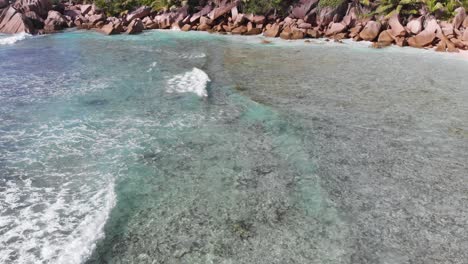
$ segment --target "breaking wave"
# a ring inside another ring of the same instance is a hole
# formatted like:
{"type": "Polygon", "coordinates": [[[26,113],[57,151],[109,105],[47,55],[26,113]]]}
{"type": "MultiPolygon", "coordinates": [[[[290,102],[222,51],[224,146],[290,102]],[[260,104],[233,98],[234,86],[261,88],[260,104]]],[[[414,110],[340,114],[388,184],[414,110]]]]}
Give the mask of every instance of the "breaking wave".
{"type": "Polygon", "coordinates": [[[197,68],[193,68],[191,71],[181,74],[176,75],[168,81],[168,86],[167,93],[185,93],[189,92],[194,93],[200,97],[207,97],[207,84],[211,81],[208,75],[203,71],[197,68]]]}
{"type": "MultiPolygon", "coordinates": [[[[70,120],[68,121],[50,122],[40,126],[28,126],[26,134],[24,129],[10,129],[0,127],[0,189],[0,246],[0,263],[82,263],[93,251],[96,241],[104,236],[103,228],[116,201],[114,190],[114,173],[110,171],[103,171],[99,163],[91,162],[90,157],[102,156],[101,150],[93,147],[96,142],[105,146],[116,146],[115,140],[106,138],[80,120],[70,120]]],[[[116,162],[109,160],[105,165],[112,166],[116,162]]]]}
{"type": "Polygon", "coordinates": [[[33,36],[29,34],[22,32],[24,33],[20,33],[12,35],[0,35],[0,45],[11,45],[19,41],[32,37],[33,36]]]}

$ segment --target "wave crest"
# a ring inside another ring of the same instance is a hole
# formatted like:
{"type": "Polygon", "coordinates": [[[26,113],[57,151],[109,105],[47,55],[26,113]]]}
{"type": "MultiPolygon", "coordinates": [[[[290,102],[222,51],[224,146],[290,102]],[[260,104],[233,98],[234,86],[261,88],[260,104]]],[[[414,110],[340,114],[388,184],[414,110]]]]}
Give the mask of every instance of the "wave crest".
{"type": "Polygon", "coordinates": [[[203,71],[197,68],[193,68],[191,71],[181,74],[176,75],[168,81],[168,86],[167,93],[185,93],[189,92],[197,94],[200,97],[205,97],[208,95],[206,90],[207,84],[211,81],[208,75],[203,71]]]}
{"type": "Polygon", "coordinates": [[[29,34],[22,32],[24,33],[20,33],[12,35],[8,35],[0,36],[0,45],[11,45],[19,41],[32,37],[33,36],[29,34]]]}

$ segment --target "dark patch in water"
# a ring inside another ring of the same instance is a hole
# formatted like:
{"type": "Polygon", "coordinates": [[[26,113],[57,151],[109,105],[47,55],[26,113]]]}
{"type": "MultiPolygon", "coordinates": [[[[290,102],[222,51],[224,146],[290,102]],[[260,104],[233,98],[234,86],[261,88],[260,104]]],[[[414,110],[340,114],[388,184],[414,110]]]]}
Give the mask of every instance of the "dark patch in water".
{"type": "Polygon", "coordinates": [[[253,169],[253,170],[256,175],[261,175],[261,176],[269,174],[273,171],[273,168],[266,166],[258,166],[253,169]]]}
{"type": "Polygon", "coordinates": [[[143,160],[148,163],[152,163],[157,162],[162,158],[160,154],[159,156],[159,153],[155,153],[149,152],[143,154],[143,160]]]}
{"type": "Polygon", "coordinates": [[[85,101],[85,104],[89,106],[103,106],[109,104],[109,101],[105,99],[92,99],[94,100],[85,101]]]}
{"type": "Polygon", "coordinates": [[[247,87],[236,84],[234,88],[235,88],[235,90],[240,91],[243,92],[241,91],[246,91],[247,89],[247,87]]]}
{"type": "Polygon", "coordinates": [[[235,235],[240,237],[243,240],[249,239],[255,235],[255,231],[253,226],[254,225],[244,220],[239,220],[232,223],[232,230],[235,235]]]}
{"type": "Polygon", "coordinates": [[[463,138],[464,137],[468,137],[468,131],[458,127],[449,127],[448,129],[449,135],[456,136],[463,138]]]}

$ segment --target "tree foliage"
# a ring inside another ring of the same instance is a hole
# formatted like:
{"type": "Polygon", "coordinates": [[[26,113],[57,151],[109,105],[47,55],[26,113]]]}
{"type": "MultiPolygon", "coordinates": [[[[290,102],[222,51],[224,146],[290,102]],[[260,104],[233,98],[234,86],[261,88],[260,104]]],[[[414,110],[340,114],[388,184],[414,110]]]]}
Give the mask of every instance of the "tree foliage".
{"type": "Polygon", "coordinates": [[[296,2],[292,0],[242,0],[242,8],[245,13],[263,14],[267,14],[271,12],[275,12],[278,14],[283,14],[288,11],[290,7],[296,2]]]}
{"type": "MultiPolygon", "coordinates": [[[[372,10],[372,14],[382,15],[388,17],[396,13],[403,16],[419,14],[422,8],[433,14],[444,14],[444,18],[448,18],[454,15],[454,10],[458,7],[463,6],[468,10],[468,0],[358,0],[360,4],[372,10]]],[[[203,5],[207,2],[204,0],[94,0],[97,6],[106,10],[109,15],[119,15],[140,6],[144,5],[152,7],[155,11],[166,10],[174,6],[179,6],[188,5],[192,9],[197,6],[203,5]]],[[[262,14],[264,15],[274,13],[280,16],[285,16],[293,5],[298,1],[296,0],[241,0],[240,11],[246,13],[262,14]]],[[[318,4],[318,8],[327,7],[336,7],[349,0],[320,0],[318,4]]]]}
{"type": "Polygon", "coordinates": [[[468,0],[425,0],[425,4],[426,6],[428,11],[433,14],[437,13],[441,13],[444,14],[445,18],[447,18],[452,17],[455,13],[455,9],[461,6],[468,8],[468,0]]]}
{"type": "Polygon", "coordinates": [[[454,10],[459,7],[462,6],[468,7],[468,0],[381,0],[374,2],[367,0],[360,0],[360,3],[364,6],[370,7],[373,11],[374,9],[373,14],[382,15],[389,17],[394,14],[398,14],[404,16],[413,15],[417,15],[421,13],[421,10],[425,10],[429,13],[438,15],[444,18],[451,18],[454,14],[454,10]]]}
{"type": "Polygon", "coordinates": [[[411,15],[411,14],[415,15],[419,13],[419,9],[420,9],[423,3],[423,0],[381,0],[375,12],[376,13],[380,15],[384,15],[389,16],[396,14],[407,15],[411,15]]]}
{"type": "Polygon", "coordinates": [[[331,8],[337,7],[343,4],[346,0],[320,0],[318,6],[319,8],[328,7],[333,7],[331,8]]]}

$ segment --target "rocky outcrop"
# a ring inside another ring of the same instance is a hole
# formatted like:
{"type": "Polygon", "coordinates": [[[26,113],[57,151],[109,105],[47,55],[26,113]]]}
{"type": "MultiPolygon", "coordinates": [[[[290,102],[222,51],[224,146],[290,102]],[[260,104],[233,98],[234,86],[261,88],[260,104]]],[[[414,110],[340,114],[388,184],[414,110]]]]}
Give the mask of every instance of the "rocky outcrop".
{"type": "Polygon", "coordinates": [[[306,32],[306,36],[310,38],[318,38],[322,36],[321,32],[317,29],[308,29],[306,32]]]}
{"type": "Polygon", "coordinates": [[[440,41],[436,47],[435,51],[436,50],[438,52],[446,52],[447,48],[447,44],[446,42],[442,40],[443,41],[440,41]]]}
{"type": "Polygon", "coordinates": [[[468,44],[468,29],[465,29],[465,30],[461,39],[463,39],[461,40],[467,42],[467,46],[468,44]]]}
{"type": "Polygon", "coordinates": [[[311,9],[317,5],[318,1],[319,0],[301,0],[292,8],[290,16],[293,18],[302,19],[304,19],[306,15],[310,12],[311,9]]]}
{"type": "Polygon", "coordinates": [[[381,23],[374,21],[369,21],[362,30],[359,34],[359,37],[364,40],[368,41],[372,41],[375,39],[376,39],[380,32],[381,27],[381,23]]]}
{"type": "MultiPolygon", "coordinates": [[[[190,22],[190,17],[188,14],[188,8],[186,7],[180,7],[182,8],[174,9],[169,12],[160,13],[153,18],[152,20],[154,24],[150,27],[153,28],[166,29],[175,28],[180,29],[183,25],[188,23],[192,25],[196,24],[196,22],[190,22]]],[[[197,18],[197,21],[199,21],[199,18],[197,18]]]]}
{"type": "Polygon", "coordinates": [[[50,0],[19,0],[14,3],[13,7],[18,10],[18,12],[25,14],[25,13],[30,12],[35,12],[36,14],[44,19],[48,16],[48,12],[52,9],[52,7],[49,1],[50,0]]]}
{"type": "Polygon", "coordinates": [[[453,28],[458,30],[463,23],[466,17],[466,10],[462,7],[458,7],[455,11],[456,14],[453,20],[453,28]]]}
{"type": "Polygon", "coordinates": [[[46,19],[51,6],[48,0],[18,0],[13,5],[9,5],[8,1],[4,0],[0,0],[0,6],[4,9],[0,9],[0,33],[13,34],[23,32],[32,34],[36,33],[38,29],[42,29],[44,26],[44,19],[46,19]]]}
{"type": "Polygon", "coordinates": [[[279,25],[275,23],[276,24],[270,24],[266,27],[266,31],[264,32],[264,36],[269,37],[278,37],[280,33],[280,27],[279,25]]]}
{"type": "Polygon", "coordinates": [[[171,24],[170,18],[169,14],[162,14],[155,16],[153,19],[154,22],[158,25],[157,28],[162,29],[169,29],[171,24]]]}
{"type": "Polygon", "coordinates": [[[136,34],[140,33],[144,30],[144,26],[142,22],[139,18],[135,18],[137,19],[133,19],[128,26],[126,32],[128,34],[136,34]]]}
{"type": "Polygon", "coordinates": [[[245,34],[247,31],[247,27],[245,26],[240,26],[238,27],[237,27],[231,30],[231,33],[234,34],[245,34]]]}
{"type": "Polygon", "coordinates": [[[406,26],[407,30],[411,33],[415,35],[420,33],[422,30],[423,29],[422,22],[423,17],[418,17],[420,18],[413,19],[408,22],[406,26]]]}
{"type": "Polygon", "coordinates": [[[79,10],[75,9],[71,10],[64,10],[64,15],[70,17],[71,20],[75,20],[78,17],[82,16],[81,12],[79,10]]]}
{"type": "Polygon", "coordinates": [[[248,14],[250,15],[246,15],[245,17],[248,21],[253,23],[256,24],[264,24],[266,20],[265,16],[261,15],[248,14]]]}
{"type": "Polygon", "coordinates": [[[36,32],[30,20],[28,20],[26,16],[10,5],[9,7],[0,10],[0,33],[11,34],[19,33],[23,32],[32,34],[36,32]]]}
{"type": "Polygon", "coordinates": [[[105,21],[106,20],[106,16],[105,15],[101,13],[102,14],[95,14],[88,17],[89,24],[90,23],[94,25],[101,21],[105,21]]]}
{"type": "Polygon", "coordinates": [[[453,26],[451,23],[448,23],[444,21],[443,21],[439,23],[443,34],[448,37],[450,38],[454,37],[455,33],[453,26]]]}
{"type": "Polygon", "coordinates": [[[0,9],[2,9],[8,6],[9,5],[9,1],[7,0],[0,0],[0,9]]]}
{"type": "Polygon", "coordinates": [[[342,20],[342,19],[345,15],[347,11],[348,4],[347,1],[341,0],[337,0],[338,4],[334,6],[320,6],[320,3],[318,7],[317,18],[316,17],[318,25],[323,27],[327,26],[330,22],[338,22],[342,20]]]}
{"type": "Polygon", "coordinates": [[[394,14],[389,20],[388,23],[391,30],[390,32],[389,32],[391,36],[396,37],[404,37],[406,34],[407,33],[405,29],[401,23],[400,22],[398,14],[394,14]]]}
{"type": "Polygon", "coordinates": [[[191,25],[190,24],[186,24],[180,29],[183,31],[190,31],[191,29],[191,25]]]}
{"type": "Polygon", "coordinates": [[[151,8],[146,6],[141,6],[129,14],[128,14],[126,18],[129,22],[133,20],[139,18],[137,19],[142,19],[150,14],[151,10],[151,8]]]}
{"type": "Polygon", "coordinates": [[[204,16],[208,15],[212,10],[213,9],[211,5],[208,5],[204,7],[199,11],[193,14],[190,19],[190,23],[194,23],[198,22],[201,17],[204,16]]]}
{"type": "Polygon", "coordinates": [[[342,22],[348,27],[354,27],[358,18],[358,13],[357,8],[350,5],[346,14],[344,17],[342,22]]]}
{"type": "Polygon", "coordinates": [[[117,23],[111,22],[103,26],[99,31],[103,33],[103,34],[110,35],[119,34],[124,31],[122,25],[123,24],[119,21],[115,22],[117,23]]]}
{"type": "Polygon", "coordinates": [[[384,30],[386,31],[382,31],[379,35],[377,42],[379,45],[379,47],[387,46],[392,44],[393,43],[395,39],[394,39],[392,30],[384,30]]]}
{"type": "Polygon", "coordinates": [[[88,14],[92,9],[92,5],[86,4],[88,5],[81,5],[80,8],[81,14],[84,16],[88,14]]]}
{"type": "Polygon", "coordinates": [[[302,31],[296,28],[292,28],[289,27],[285,28],[284,28],[282,32],[280,34],[280,38],[288,40],[302,39],[305,37],[305,33],[302,31]]]}
{"type": "Polygon", "coordinates": [[[415,36],[408,38],[408,44],[413,47],[421,48],[426,46],[430,44],[435,40],[437,31],[438,29],[438,25],[435,19],[430,19],[427,23],[425,29],[415,36]]]}
{"type": "Polygon", "coordinates": [[[231,2],[224,1],[217,7],[211,11],[208,15],[209,18],[213,20],[215,20],[220,17],[223,16],[229,12],[240,3],[238,2],[240,1],[236,0],[231,2]]]}
{"type": "Polygon", "coordinates": [[[27,11],[29,12],[24,13],[24,16],[29,20],[30,20],[33,25],[35,29],[42,29],[44,26],[44,22],[45,20],[36,13],[32,11],[27,11]]]}
{"type": "Polygon", "coordinates": [[[262,29],[260,28],[251,28],[244,34],[247,35],[258,35],[262,33],[262,29]]]}
{"type": "Polygon", "coordinates": [[[202,31],[207,31],[211,29],[212,27],[210,25],[206,24],[200,24],[197,28],[197,30],[202,31]]]}
{"type": "Polygon", "coordinates": [[[239,0],[224,0],[208,1],[190,11],[187,5],[179,8],[172,7],[169,11],[153,12],[148,6],[142,6],[127,14],[117,17],[106,18],[105,13],[94,5],[63,3],[52,7],[47,0],[17,0],[13,6],[6,0],[0,0],[0,32],[5,33],[25,32],[30,33],[40,32],[51,33],[67,27],[77,26],[82,29],[94,29],[107,35],[119,34],[125,32],[129,34],[137,34],[146,29],[179,29],[183,31],[198,30],[227,34],[256,35],[262,34],[266,37],[278,37],[289,40],[308,38],[318,38],[324,36],[338,42],[344,38],[351,38],[357,41],[364,40],[373,42],[372,47],[380,48],[395,44],[401,46],[408,45],[419,48],[437,46],[438,51],[458,52],[459,49],[468,49],[468,19],[465,8],[457,8],[453,21],[438,21],[427,14],[419,16],[401,17],[394,15],[390,17],[375,17],[355,1],[345,0],[330,1],[326,0],[298,0],[289,9],[285,18],[275,13],[260,14],[242,13],[244,7],[239,0]],[[362,14],[371,14],[363,17],[362,14]]]}
{"type": "Polygon", "coordinates": [[[67,27],[67,21],[65,17],[60,13],[58,11],[50,10],[48,14],[47,18],[44,23],[44,31],[47,33],[52,33],[67,27]]]}
{"type": "Polygon", "coordinates": [[[328,36],[332,36],[343,32],[347,29],[347,25],[346,24],[342,22],[338,23],[334,23],[332,22],[327,29],[325,35],[328,36]]]}
{"type": "Polygon", "coordinates": [[[363,26],[360,24],[358,24],[356,25],[350,29],[349,30],[349,37],[352,38],[356,38],[354,39],[358,40],[360,31],[362,30],[363,26]]]}

